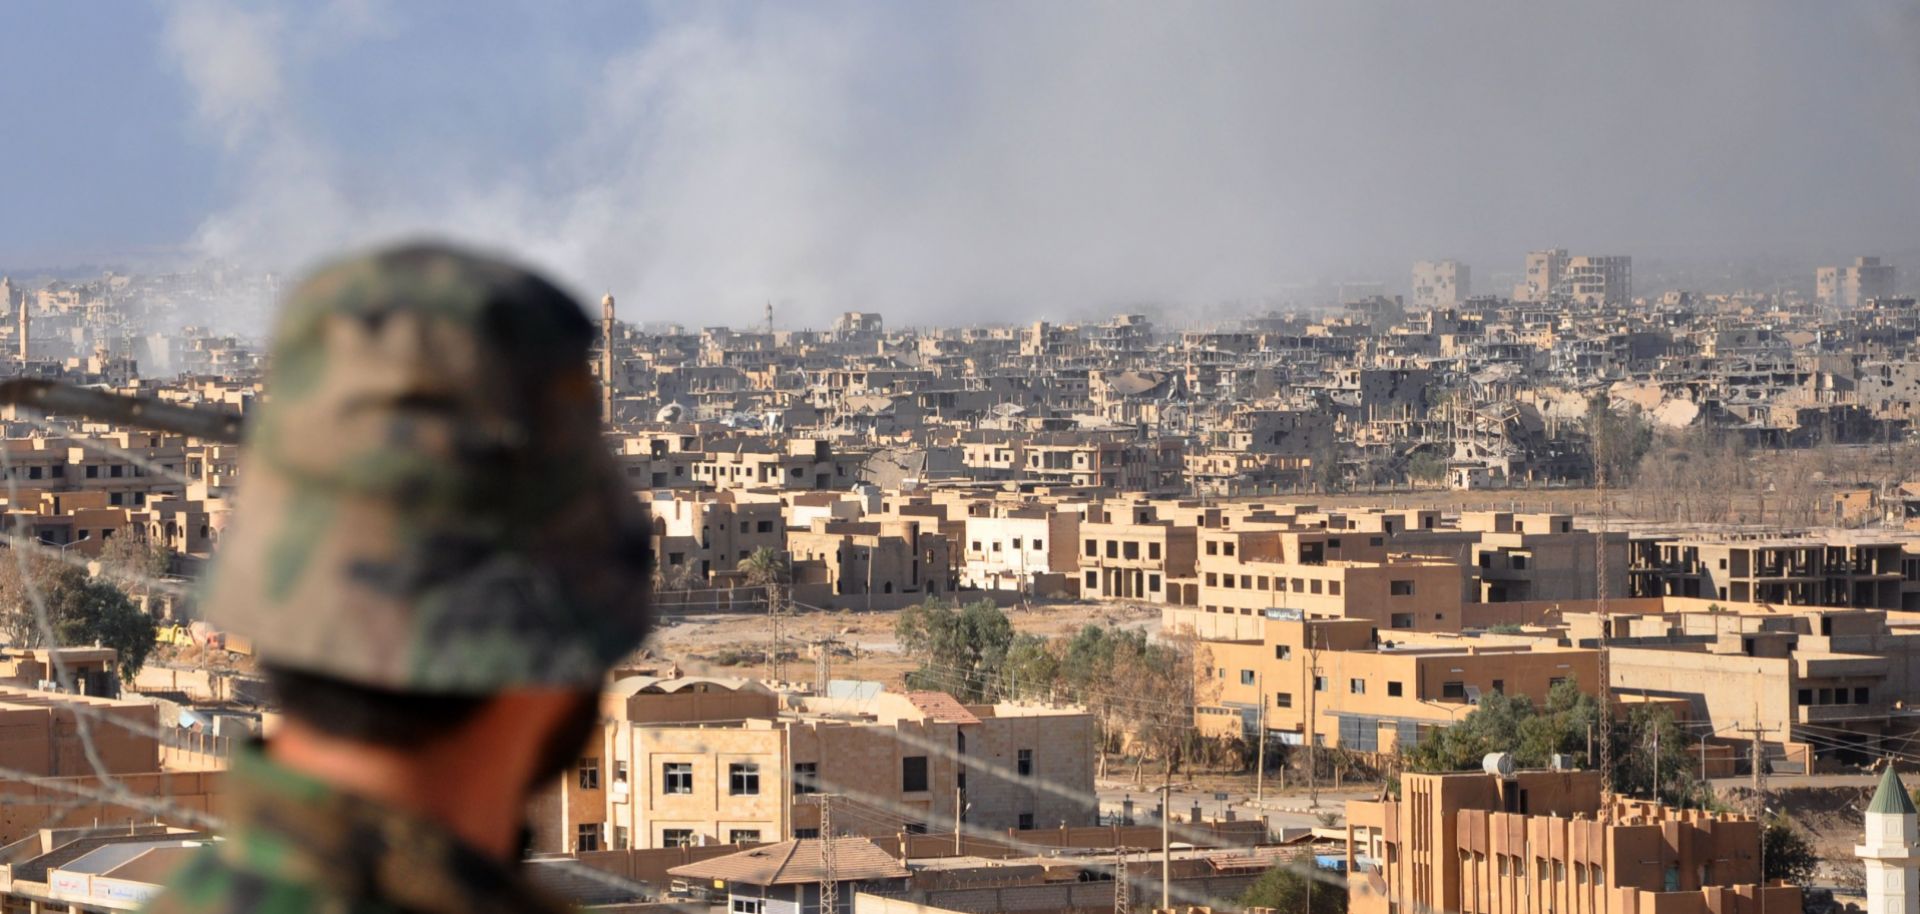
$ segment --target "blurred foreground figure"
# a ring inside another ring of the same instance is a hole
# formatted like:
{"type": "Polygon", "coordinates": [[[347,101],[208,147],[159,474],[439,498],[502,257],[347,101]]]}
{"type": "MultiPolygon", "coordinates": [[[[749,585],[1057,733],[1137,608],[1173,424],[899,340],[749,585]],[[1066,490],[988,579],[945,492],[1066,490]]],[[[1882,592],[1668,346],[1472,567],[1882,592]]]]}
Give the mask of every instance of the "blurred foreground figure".
{"type": "Polygon", "coordinates": [[[647,630],[648,545],[637,508],[600,437],[596,385],[587,368],[592,328],[578,305],[537,275],[458,251],[422,245],[385,251],[325,267],[294,293],[275,336],[266,402],[250,420],[234,524],[209,577],[204,608],[214,623],[250,638],[280,698],[284,719],[272,739],[237,756],[225,787],[226,836],[182,871],[148,910],[163,912],[558,911],[516,871],[530,790],[573,764],[597,715],[597,693],[608,667],[640,642],[647,630]]]}

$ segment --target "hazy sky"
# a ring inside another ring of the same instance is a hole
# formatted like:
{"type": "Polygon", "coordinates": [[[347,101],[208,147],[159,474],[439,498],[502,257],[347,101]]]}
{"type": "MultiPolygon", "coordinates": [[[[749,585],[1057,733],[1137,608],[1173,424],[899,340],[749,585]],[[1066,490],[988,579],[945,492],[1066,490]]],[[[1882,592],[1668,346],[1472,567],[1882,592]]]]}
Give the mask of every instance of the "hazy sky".
{"type": "Polygon", "coordinates": [[[1400,285],[1413,258],[1460,256],[1482,277],[1516,270],[1526,249],[1548,246],[1669,258],[1890,252],[1920,245],[1920,17],[1899,2],[1311,3],[572,3],[186,0],[154,5],[16,1],[0,5],[5,74],[0,87],[0,269],[168,254],[294,269],[331,250],[426,231],[512,251],[585,293],[614,290],[624,318],[749,322],[771,298],[789,325],[818,324],[841,309],[879,309],[895,320],[1018,319],[1147,301],[1261,300],[1313,279],[1375,277],[1400,285]]]}

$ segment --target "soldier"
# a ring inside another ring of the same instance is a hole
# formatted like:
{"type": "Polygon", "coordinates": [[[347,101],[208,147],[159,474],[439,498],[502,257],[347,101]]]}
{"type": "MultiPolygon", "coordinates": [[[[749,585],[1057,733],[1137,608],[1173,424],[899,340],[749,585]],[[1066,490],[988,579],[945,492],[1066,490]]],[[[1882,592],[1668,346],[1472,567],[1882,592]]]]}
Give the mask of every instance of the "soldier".
{"type": "Polygon", "coordinates": [[[578,305],[544,279],[501,263],[442,247],[410,245],[324,267],[295,292],[277,330],[265,400],[249,423],[235,522],[209,575],[204,607],[215,624],[250,637],[284,713],[272,739],[238,754],[224,784],[225,836],[184,868],[148,909],[157,912],[558,911],[518,870],[530,792],[574,763],[597,717],[597,692],[609,667],[641,642],[649,625],[647,536],[639,509],[602,440],[588,351],[593,329],[578,305]]]}

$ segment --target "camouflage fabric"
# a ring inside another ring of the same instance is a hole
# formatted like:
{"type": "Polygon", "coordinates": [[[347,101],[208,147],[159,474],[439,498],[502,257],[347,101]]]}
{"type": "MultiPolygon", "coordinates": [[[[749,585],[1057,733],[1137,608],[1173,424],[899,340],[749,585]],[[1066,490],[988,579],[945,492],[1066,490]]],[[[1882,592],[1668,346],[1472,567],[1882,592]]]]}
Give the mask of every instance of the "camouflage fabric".
{"type": "Polygon", "coordinates": [[[229,823],[225,840],[201,849],[145,909],[152,914],[265,914],[427,912],[561,912],[568,907],[537,890],[520,874],[466,846],[439,825],[348,794],[269,762],[256,748],[238,754],[229,775],[224,800],[229,823]]]}
{"type": "Polygon", "coordinates": [[[249,637],[262,660],[373,687],[414,693],[483,694],[514,686],[591,687],[647,633],[648,545],[642,514],[601,436],[596,383],[587,366],[594,329],[577,302],[530,272],[440,246],[409,246],[346,260],[321,269],[294,292],[281,318],[271,356],[266,399],[250,418],[234,517],[208,578],[203,609],[215,624],[249,637]]]}

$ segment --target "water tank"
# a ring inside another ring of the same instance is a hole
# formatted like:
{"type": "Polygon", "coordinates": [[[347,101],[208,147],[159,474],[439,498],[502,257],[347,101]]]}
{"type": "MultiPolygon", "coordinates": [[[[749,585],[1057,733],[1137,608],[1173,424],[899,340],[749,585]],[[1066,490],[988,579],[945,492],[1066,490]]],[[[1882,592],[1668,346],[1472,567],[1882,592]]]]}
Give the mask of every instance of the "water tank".
{"type": "Polygon", "coordinates": [[[1515,764],[1511,753],[1497,752],[1488,754],[1483,757],[1483,769],[1488,773],[1504,778],[1511,778],[1515,772],[1515,764]]]}
{"type": "Polygon", "coordinates": [[[1560,771],[1570,771],[1575,769],[1574,760],[1573,755],[1561,753],[1557,753],[1550,756],[1550,766],[1553,770],[1560,771]]]}

